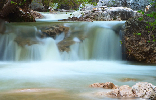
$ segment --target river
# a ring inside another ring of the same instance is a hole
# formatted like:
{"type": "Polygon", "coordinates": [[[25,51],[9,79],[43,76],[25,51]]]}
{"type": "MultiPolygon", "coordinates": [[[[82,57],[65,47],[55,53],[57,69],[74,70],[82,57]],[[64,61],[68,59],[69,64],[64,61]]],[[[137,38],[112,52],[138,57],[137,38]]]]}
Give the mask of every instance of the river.
{"type": "Polygon", "coordinates": [[[116,85],[128,85],[132,86],[137,82],[149,82],[156,86],[156,69],[155,65],[143,64],[132,62],[128,62],[123,60],[122,49],[122,45],[120,42],[122,35],[121,28],[124,24],[124,21],[105,21],[97,22],[99,21],[91,22],[64,22],[50,21],[45,20],[41,20],[35,23],[6,23],[5,25],[6,29],[5,34],[0,34],[0,75],[0,100],[101,100],[106,99],[119,100],[116,98],[112,98],[104,97],[96,95],[97,92],[105,91],[104,92],[111,91],[108,89],[94,88],[88,87],[92,84],[98,82],[112,82],[116,85]],[[57,44],[65,38],[65,33],[58,34],[55,39],[49,37],[45,38],[41,38],[37,35],[41,33],[41,28],[54,25],[55,24],[60,24],[69,27],[69,31],[67,35],[70,39],[70,41],[74,41],[74,44],[69,47],[70,51],[68,52],[60,52],[57,44]],[[19,45],[19,42],[23,43],[22,40],[18,42],[16,41],[20,36],[23,39],[29,39],[36,42],[29,45],[19,45]],[[121,81],[125,78],[129,78],[136,79],[136,81],[121,81]]]}

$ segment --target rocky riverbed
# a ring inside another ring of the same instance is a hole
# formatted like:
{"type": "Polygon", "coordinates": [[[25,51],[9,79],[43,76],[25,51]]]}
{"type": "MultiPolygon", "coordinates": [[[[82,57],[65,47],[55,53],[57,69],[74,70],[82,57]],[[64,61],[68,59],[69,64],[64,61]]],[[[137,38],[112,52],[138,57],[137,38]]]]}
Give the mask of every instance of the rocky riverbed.
{"type": "Polygon", "coordinates": [[[103,95],[113,98],[130,98],[128,99],[133,98],[142,98],[154,100],[156,99],[156,86],[152,85],[151,83],[145,82],[139,82],[134,85],[131,87],[127,85],[117,86],[110,82],[105,82],[107,83],[95,83],[89,86],[92,87],[98,87],[106,89],[113,89],[112,91],[108,92],[98,92],[96,95],[102,96],[103,95]]]}

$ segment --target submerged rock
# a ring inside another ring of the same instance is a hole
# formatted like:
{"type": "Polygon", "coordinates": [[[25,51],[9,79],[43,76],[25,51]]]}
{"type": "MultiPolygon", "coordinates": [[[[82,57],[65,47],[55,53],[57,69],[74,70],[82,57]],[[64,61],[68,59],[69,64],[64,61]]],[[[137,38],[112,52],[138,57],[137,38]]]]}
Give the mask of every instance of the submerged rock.
{"type": "Polygon", "coordinates": [[[24,47],[26,45],[30,46],[34,44],[38,44],[39,42],[39,41],[29,38],[20,37],[16,37],[14,41],[20,46],[24,47]]]}
{"type": "Polygon", "coordinates": [[[134,82],[138,81],[138,79],[132,78],[123,78],[118,80],[122,82],[134,81],[134,82]]]}

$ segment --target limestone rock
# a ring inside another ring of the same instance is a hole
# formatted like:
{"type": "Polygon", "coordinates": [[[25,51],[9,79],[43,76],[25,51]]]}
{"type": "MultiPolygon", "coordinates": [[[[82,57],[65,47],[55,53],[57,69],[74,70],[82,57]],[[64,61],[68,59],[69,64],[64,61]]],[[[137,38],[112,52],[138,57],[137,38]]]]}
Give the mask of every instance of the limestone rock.
{"type": "Polygon", "coordinates": [[[106,6],[117,7],[122,7],[120,6],[124,7],[128,7],[134,10],[144,10],[144,9],[147,5],[148,4],[153,1],[151,0],[110,0],[112,1],[108,0],[99,0],[99,3],[98,1],[97,6],[104,6],[108,5],[106,6]]]}
{"type": "Polygon", "coordinates": [[[135,97],[138,97],[151,99],[155,98],[156,94],[154,93],[156,93],[155,89],[156,87],[150,83],[146,82],[138,82],[140,83],[136,83],[136,84],[132,86],[132,89],[135,95],[135,97]]]}
{"type": "Polygon", "coordinates": [[[122,82],[134,81],[134,82],[138,81],[138,79],[132,78],[123,78],[118,80],[122,82]]]}
{"type": "Polygon", "coordinates": [[[111,83],[112,84],[114,85],[114,84],[110,82],[105,82],[107,83],[95,83],[90,86],[93,87],[106,87],[104,86],[108,87],[104,89],[112,89],[114,90],[111,91],[106,93],[107,92],[102,92],[98,93],[98,94],[107,96],[113,98],[143,98],[148,99],[155,100],[156,96],[156,86],[152,85],[151,83],[145,82],[139,82],[135,84],[135,85],[131,87],[127,85],[123,85],[118,88],[116,88],[114,89],[112,87],[111,83]]]}
{"type": "Polygon", "coordinates": [[[44,16],[38,12],[36,11],[31,10],[31,12],[30,12],[33,17],[37,19],[45,18],[44,17],[44,16]]]}
{"type": "Polygon", "coordinates": [[[55,38],[57,34],[58,35],[61,34],[63,31],[66,35],[68,33],[69,29],[69,27],[66,27],[62,25],[55,25],[51,26],[41,27],[42,34],[41,35],[42,39],[44,37],[51,37],[55,38]]]}
{"type": "Polygon", "coordinates": [[[116,86],[111,82],[108,82],[104,83],[104,84],[103,88],[108,89],[116,89],[118,87],[116,86]]]}
{"type": "Polygon", "coordinates": [[[59,20],[62,21],[87,21],[91,22],[94,21],[114,21],[129,20],[127,19],[131,18],[135,16],[140,16],[140,13],[136,12],[129,8],[123,7],[110,7],[104,6],[100,6],[96,8],[93,7],[93,8],[89,10],[85,10],[83,13],[82,12],[79,18],[75,17],[70,18],[70,17],[67,19],[59,20]]]}
{"type": "Polygon", "coordinates": [[[106,89],[117,89],[117,85],[116,87],[112,82],[108,82],[104,83],[95,83],[89,86],[92,87],[100,87],[106,89]]]}
{"type": "Polygon", "coordinates": [[[39,44],[39,41],[29,38],[20,37],[16,37],[14,41],[20,46],[24,47],[26,45],[30,46],[34,44],[39,44]]]}
{"type": "Polygon", "coordinates": [[[95,84],[91,84],[90,87],[94,87],[94,88],[98,87],[102,88],[104,85],[104,83],[93,83],[95,84]]]}
{"type": "Polygon", "coordinates": [[[120,93],[119,89],[114,89],[116,90],[113,90],[109,92],[108,91],[105,95],[109,97],[114,97],[112,98],[116,97],[120,97],[120,93]]]}
{"type": "Polygon", "coordinates": [[[121,98],[122,97],[134,97],[134,95],[132,89],[132,88],[127,85],[122,85],[124,86],[120,86],[119,90],[121,98]]]}
{"type": "Polygon", "coordinates": [[[132,88],[127,85],[122,85],[124,86],[121,86],[117,89],[115,89],[111,91],[106,93],[105,95],[111,97],[124,97],[128,98],[136,96],[133,94],[132,88]]]}

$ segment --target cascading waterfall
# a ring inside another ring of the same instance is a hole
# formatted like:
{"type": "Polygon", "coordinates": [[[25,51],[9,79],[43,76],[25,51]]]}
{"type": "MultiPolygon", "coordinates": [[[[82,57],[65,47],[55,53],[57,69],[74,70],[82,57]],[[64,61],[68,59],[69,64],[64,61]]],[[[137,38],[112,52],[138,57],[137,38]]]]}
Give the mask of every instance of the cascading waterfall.
{"type": "Polygon", "coordinates": [[[67,52],[66,51],[62,52],[59,52],[57,45],[58,42],[62,41],[65,37],[64,33],[61,34],[57,36],[55,40],[54,39],[49,37],[47,38],[39,38],[38,35],[41,31],[40,30],[37,26],[32,26],[20,25],[22,26],[16,25],[8,25],[6,30],[4,34],[0,34],[0,47],[1,45],[0,54],[0,60],[5,61],[51,61],[68,60],[121,60],[121,53],[120,38],[119,34],[114,31],[113,28],[114,26],[118,26],[118,23],[123,24],[123,22],[115,22],[111,24],[110,22],[102,23],[98,24],[93,22],[94,23],[65,23],[63,24],[71,28],[70,29],[68,35],[72,37],[75,43],[69,47],[71,51],[67,52]],[[80,40],[79,37],[80,34],[86,37],[84,38],[86,39],[80,40]],[[71,32],[76,30],[80,30],[79,34],[71,32]]]}

